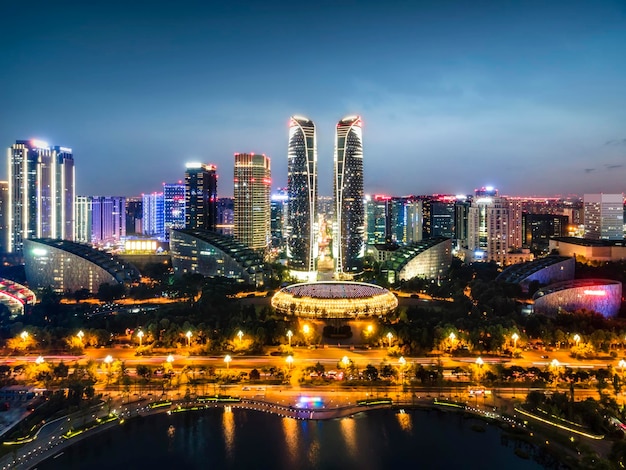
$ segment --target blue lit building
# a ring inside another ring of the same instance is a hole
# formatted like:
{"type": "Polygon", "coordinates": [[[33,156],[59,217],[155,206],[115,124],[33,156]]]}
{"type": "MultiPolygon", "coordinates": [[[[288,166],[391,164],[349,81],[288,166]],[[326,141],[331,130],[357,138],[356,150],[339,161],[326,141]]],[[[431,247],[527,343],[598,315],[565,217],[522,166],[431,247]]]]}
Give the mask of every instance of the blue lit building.
{"type": "Polygon", "coordinates": [[[170,229],[180,229],[185,227],[185,185],[179,182],[180,183],[163,183],[164,212],[163,210],[164,222],[164,237],[166,241],[170,239],[170,229]]]}

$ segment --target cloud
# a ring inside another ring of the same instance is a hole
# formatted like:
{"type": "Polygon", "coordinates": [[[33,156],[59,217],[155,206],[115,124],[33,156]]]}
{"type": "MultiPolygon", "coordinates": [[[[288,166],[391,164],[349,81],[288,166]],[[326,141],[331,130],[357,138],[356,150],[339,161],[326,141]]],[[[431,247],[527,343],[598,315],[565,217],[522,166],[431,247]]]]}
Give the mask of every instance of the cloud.
{"type": "Polygon", "coordinates": [[[606,164],[605,166],[607,170],[621,168],[625,165],[619,164],[606,164]]]}
{"type": "Polygon", "coordinates": [[[605,143],[606,146],[626,146],[626,138],[622,139],[618,139],[610,140],[605,143]]]}
{"type": "Polygon", "coordinates": [[[593,168],[588,169],[590,168],[587,169],[584,169],[585,174],[586,173],[590,173],[596,170],[593,168]]]}

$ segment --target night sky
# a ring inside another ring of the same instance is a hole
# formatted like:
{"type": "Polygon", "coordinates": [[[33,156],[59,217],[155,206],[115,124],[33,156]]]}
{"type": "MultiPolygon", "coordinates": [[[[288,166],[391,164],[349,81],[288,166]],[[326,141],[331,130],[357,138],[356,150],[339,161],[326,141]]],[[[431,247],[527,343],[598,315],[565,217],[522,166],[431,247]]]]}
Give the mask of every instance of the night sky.
{"type": "MultiPolygon", "coordinates": [[[[0,6],[0,147],[7,148],[17,139],[37,138],[74,149],[78,195],[133,195],[160,190],[162,183],[183,179],[186,160],[217,164],[219,176],[218,196],[232,196],[234,152],[262,152],[272,158],[273,188],[286,185],[288,121],[292,114],[307,116],[317,124],[320,194],[332,194],[333,136],[336,121],[349,114],[363,116],[365,192],[399,195],[439,193],[471,193],[474,188],[489,184],[512,196],[626,191],[626,4],[623,0],[555,1],[311,1],[285,2],[263,1],[52,1],[4,0],[0,6]]],[[[0,176],[6,178],[6,161],[0,167],[0,176]]]]}

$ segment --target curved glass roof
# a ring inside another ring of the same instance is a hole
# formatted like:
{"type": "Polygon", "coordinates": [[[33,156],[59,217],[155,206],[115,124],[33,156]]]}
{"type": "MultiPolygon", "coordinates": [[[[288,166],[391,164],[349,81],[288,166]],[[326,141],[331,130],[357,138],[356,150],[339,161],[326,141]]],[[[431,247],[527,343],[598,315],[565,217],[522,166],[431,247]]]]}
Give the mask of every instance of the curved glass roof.
{"type": "Polygon", "coordinates": [[[111,254],[95,249],[88,245],[65,240],[51,239],[31,239],[30,241],[58,249],[79,257],[95,264],[105,270],[119,282],[133,282],[139,280],[141,276],[136,267],[130,263],[122,261],[121,259],[111,254]]]}
{"type": "Polygon", "coordinates": [[[510,283],[519,283],[528,277],[537,272],[550,266],[573,259],[573,258],[562,256],[549,256],[544,258],[539,259],[529,262],[516,264],[508,267],[501,273],[497,276],[496,281],[500,281],[510,283]]]}
{"type": "Polygon", "coordinates": [[[399,271],[414,258],[429,249],[450,239],[446,237],[434,237],[417,242],[413,242],[402,247],[395,251],[388,260],[383,263],[382,269],[397,271],[399,271]]]}
{"type": "Polygon", "coordinates": [[[613,280],[603,279],[575,279],[577,280],[564,281],[553,284],[539,290],[534,294],[533,299],[534,300],[545,295],[568,289],[584,287],[597,287],[621,285],[621,282],[613,280]]]}

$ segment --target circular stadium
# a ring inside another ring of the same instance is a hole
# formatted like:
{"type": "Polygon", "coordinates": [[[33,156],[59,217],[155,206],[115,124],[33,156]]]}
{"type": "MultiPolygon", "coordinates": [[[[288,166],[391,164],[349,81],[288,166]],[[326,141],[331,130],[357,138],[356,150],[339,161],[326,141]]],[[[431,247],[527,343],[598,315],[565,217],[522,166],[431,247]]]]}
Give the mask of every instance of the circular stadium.
{"type": "Polygon", "coordinates": [[[336,319],[355,319],[362,317],[385,315],[394,310],[398,304],[397,298],[388,290],[375,285],[357,282],[328,281],[327,282],[300,283],[291,285],[280,290],[272,297],[271,304],[280,314],[321,319],[329,318],[336,319]]]}

